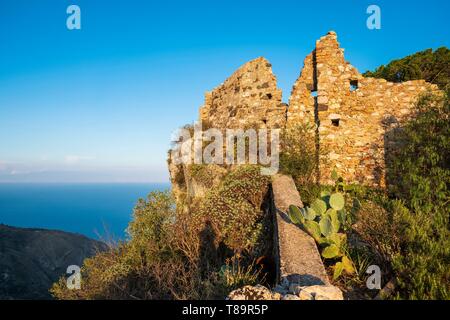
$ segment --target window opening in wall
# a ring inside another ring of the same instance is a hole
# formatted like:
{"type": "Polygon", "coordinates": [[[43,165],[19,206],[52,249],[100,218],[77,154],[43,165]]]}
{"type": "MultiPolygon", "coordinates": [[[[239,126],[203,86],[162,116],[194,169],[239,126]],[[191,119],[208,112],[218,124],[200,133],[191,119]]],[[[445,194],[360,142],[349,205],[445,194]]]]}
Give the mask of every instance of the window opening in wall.
{"type": "Polygon", "coordinates": [[[352,92],[357,90],[358,88],[358,81],[356,80],[350,80],[350,91],[352,92]]]}
{"type": "Polygon", "coordinates": [[[338,127],[339,125],[339,123],[340,119],[332,119],[331,121],[332,125],[338,127]]]}

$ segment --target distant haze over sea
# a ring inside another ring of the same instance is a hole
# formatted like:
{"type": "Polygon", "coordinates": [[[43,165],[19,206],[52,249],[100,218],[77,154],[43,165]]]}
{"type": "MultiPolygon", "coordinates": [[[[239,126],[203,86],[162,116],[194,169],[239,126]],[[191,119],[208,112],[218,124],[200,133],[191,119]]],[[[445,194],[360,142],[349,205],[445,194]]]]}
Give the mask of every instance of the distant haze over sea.
{"type": "Polygon", "coordinates": [[[126,239],[126,234],[125,230],[132,216],[133,209],[139,198],[145,198],[151,191],[170,189],[170,184],[166,183],[131,184],[131,183],[111,184],[39,184],[35,183],[29,184],[9,183],[11,184],[0,184],[0,223],[12,226],[21,227],[53,229],[83,234],[89,237],[98,239],[107,238],[111,236],[115,239],[126,239]]]}

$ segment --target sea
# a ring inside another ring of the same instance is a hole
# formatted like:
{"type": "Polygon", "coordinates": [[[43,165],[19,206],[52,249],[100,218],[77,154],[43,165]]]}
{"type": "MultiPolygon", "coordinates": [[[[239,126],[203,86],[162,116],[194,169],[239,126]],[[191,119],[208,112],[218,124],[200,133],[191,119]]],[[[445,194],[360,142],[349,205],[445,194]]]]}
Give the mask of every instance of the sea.
{"type": "Polygon", "coordinates": [[[170,183],[148,184],[129,184],[125,183],[109,184],[61,184],[57,183],[47,184],[31,184],[9,183],[0,185],[0,223],[17,227],[53,229],[81,234],[95,239],[107,241],[127,240],[126,228],[132,217],[133,209],[139,198],[146,198],[151,191],[158,190],[162,191],[170,188],[170,183]]]}

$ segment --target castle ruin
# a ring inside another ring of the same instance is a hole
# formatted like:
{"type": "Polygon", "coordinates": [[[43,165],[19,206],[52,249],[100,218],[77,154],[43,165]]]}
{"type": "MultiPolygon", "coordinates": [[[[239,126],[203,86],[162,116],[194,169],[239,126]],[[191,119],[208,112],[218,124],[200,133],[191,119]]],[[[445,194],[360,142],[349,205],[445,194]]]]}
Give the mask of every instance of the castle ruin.
{"type": "Polygon", "coordinates": [[[367,78],[360,74],[344,57],[344,49],[340,48],[335,31],[331,31],[317,41],[315,49],[305,58],[303,68],[293,87],[288,106],[281,101],[282,91],[277,87],[276,78],[272,72],[270,63],[265,58],[258,58],[245,64],[221,85],[210,92],[206,93],[205,102],[200,111],[200,119],[211,127],[222,128],[243,128],[249,124],[256,125],[261,128],[283,128],[306,122],[317,124],[317,153],[319,157],[319,178],[321,182],[327,182],[334,167],[346,181],[381,187],[386,185],[385,173],[387,157],[396,145],[395,134],[389,134],[411,116],[413,104],[422,92],[429,90],[437,92],[438,87],[421,80],[398,83],[392,83],[383,79],[367,78]]]}

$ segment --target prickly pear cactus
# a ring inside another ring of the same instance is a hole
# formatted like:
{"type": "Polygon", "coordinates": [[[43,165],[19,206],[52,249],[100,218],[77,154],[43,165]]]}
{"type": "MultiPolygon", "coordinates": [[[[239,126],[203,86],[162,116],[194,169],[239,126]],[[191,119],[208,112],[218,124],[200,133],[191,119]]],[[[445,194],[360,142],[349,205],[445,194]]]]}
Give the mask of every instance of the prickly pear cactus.
{"type": "MultiPolygon", "coordinates": [[[[347,215],[345,207],[345,195],[337,190],[343,184],[343,180],[333,171],[332,177],[336,182],[336,187],[335,192],[323,191],[319,197],[309,207],[303,208],[299,208],[293,205],[289,206],[289,216],[292,222],[300,226],[314,238],[321,248],[321,254],[324,259],[331,259],[336,262],[333,268],[334,272],[333,278],[336,279],[344,272],[348,274],[354,273],[354,269],[352,261],[345,254],[347,241],[346,234],[340,232],[347,220],[347,215]]],[[[359,202],[355,198],[351,211],[359,210],[359,202]]]]}

